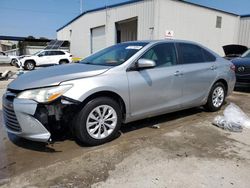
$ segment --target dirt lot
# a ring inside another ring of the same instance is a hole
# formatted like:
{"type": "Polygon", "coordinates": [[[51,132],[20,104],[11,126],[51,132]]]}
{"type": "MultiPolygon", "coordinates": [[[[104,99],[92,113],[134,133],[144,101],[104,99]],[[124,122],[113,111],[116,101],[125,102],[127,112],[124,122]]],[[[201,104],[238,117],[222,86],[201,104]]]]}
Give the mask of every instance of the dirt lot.
{"type": "MultiPolygon", "coordinates": [[[[192,109],[135,122],[127,125],[122,128],[119,138],[107,144],[96,147],[88,147],[82,146],[74,141],[74,138],[64,135],[60,136],[57,142],[52,145],[47,145],[28,141],[11,135],[7,135],[1,122],[0,129],[0,186],[5,187],[51,187],[55,188],[60,187],[132,187],[172,187],[243,187],[249,187],[250,171],[250,130],[244,129],[242,133],[233,133],[225,131],[211,125],[211,122],[217,114],[222,114],[223,110],[215,113],[211,113],[205,112],[201,107],[192,109]],[[153,129],[152,125],[160,125],[160,129],[153,129]]],[[[250,116],[250,91],[237,91],[227,99],[227,103],[223,108],[231,102],[233,102],[240,106],[250,116]]],[[[8,81],[1,81],[0,86],[0,92],[2,96],[8,81]]],[[[7,67],[0,67],[1,70],[7,67]]]]}

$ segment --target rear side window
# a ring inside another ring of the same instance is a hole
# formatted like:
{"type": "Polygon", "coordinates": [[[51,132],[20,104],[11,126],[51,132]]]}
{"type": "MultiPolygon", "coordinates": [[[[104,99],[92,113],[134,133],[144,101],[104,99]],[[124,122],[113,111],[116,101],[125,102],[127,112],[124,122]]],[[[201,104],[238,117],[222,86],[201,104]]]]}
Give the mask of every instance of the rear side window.
{"type": "Polygon", "coordinates": [[[199,46],[191,44],[183,43],[178,43],[178,52],[181,63],[181,64],[185,64],[200,63],[205,62],[203,54],[203,50],[199,46]]]}
{"type": "Polygon", "coordinates": [[[193,44],[182,43],[178,43],[178,51],[179,57],[181,64],[188,64],[197,63],[214,62],[216,59],[216,57],[212,54],[206,50],[197,45],[193,44]]]}
{"type": "Polygon", "coordinates": [[[57,55],[65,55],[65,53],[61,51],[54,51],[54,54],[57,55]]]}
{"type": "Polygon", "coordinates": [[[65,53],[61,51],[50,51],[50,55],[64,55],[65,53]]]}
{"type": "Polygon", "coordinates": [[[202,49],[203,51],[204,58],[205,62],[212,62],[216,61],[216,57],[212,54],[206,50],[204,49],[202,49]]]}

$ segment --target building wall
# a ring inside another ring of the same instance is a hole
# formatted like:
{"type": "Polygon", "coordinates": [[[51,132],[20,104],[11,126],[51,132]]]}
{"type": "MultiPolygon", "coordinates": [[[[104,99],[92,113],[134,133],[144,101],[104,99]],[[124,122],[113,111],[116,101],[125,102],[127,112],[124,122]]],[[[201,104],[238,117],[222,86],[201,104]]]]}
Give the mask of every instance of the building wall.
{"type": "Polygon", "coordinates": [[[106,47],[116,43],[116,34],[115,23],[124,20],[136,17],[138,18],[138,40],[164,39],[166,30],[170,30],[174,31],[174,38],[194,41],[203,44],[223,56],[224,54],[222,46],[229,44],[237,44],[239,39],[238,38],[240,20],[238,16],[206,8],[193,5],[186,3],[173,0],[147,0],[103,10],[88,13],[82,16],[56,33],[59,40],[67,40],[71,41],[70,51],[74,56],[81,57],[85,57],[91,53],[91,28],[93,28],[105,25],[106,31],[106,47]],[[216,28],[216,20],[217,16],[222,16],[222,28],[216,28]]]}
{"type": "Polygon", "coordinates": [[[116,43],[116,31],[115,24],[116,22],[136,17],[138,18],[138,40],[149,39],[153,39],[152,33],[150,28],[154,26],[154,4],[153,0],[146,0],[140,2],[134,3],[99,11],[93,12],[88,13],[82,16],[69,25],[57,32],[57,36],[58,40],[67,40],[71,41],[70,50],[73,55],[77,57],[85,57],[90,54],[91,50],[91,29],[96,27],[105,25],[106,31],[106,45],[108,46],[112,45],[116,43]]]}
{"type": "Polygon", "coordinates": [[[178,39],[189,40],[197,42],[202,44],[208,47],[221,55],[225,55],[223,51],[222,46],[229,44],[233,44],[237,43],[238,39],[239,17],[234,15],[221,12],[185,3],[171,0],[157,0],[158,2],[156,8],[158,11],[154,17],[159,20],[156,21],[155,34],[158,39],[163,39],[165,36],[165,31],[170,30],[174,31],[174,38],[178,39]],[[222,28],[216,28],[216,20],[217,16],[222,16],[222,28]]]}
{"type": "Polygon", "coordinates": [[[242,17],[240,21],[239,33],[238,42],[239,44],[247,46],[249,49],[250,47],[250,16],[248,17],[242,17]]]}

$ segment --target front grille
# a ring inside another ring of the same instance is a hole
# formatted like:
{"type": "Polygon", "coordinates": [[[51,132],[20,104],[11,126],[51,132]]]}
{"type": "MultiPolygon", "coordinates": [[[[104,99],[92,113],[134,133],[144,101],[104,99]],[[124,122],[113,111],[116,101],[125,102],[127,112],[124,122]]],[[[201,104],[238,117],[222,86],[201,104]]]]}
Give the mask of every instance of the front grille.
{"type": "Polygon", "coordinates": [[[236,73],[241,75],[250,74],[250,67],[248,66],[236,66],[236,73]]]}
{"type": "Polygon", "coordinates": [[[13,107],[13,103],[14,97],[15,96],[11,95],[6,94],[3,99],[3,114],[4,118],[5,126],[9,129],[16,132],[21,132],[21,128],[16,117],[13,107]]]}
{"type": "Polygon", "coordinates": [[[240,76],[242,77],[238,76],[236,78],[236,82],[239,82],[250,83],[250,76],[246,77],[247,76],[244,77],[240,76]]]}

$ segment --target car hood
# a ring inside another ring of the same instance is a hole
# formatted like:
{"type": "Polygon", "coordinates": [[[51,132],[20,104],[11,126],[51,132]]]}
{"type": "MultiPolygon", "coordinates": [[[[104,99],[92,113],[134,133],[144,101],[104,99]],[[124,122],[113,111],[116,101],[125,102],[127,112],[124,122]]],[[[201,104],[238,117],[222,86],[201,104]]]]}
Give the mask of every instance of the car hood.
{"type": "Polygon", "coordinates": [[[22,58],[31,57],[33,55],[21,55],[23,56],[18,56],[18,58],[22,58]]]}
{"type": "Polygon", "coordinates": [[[245,46],[233,44],[229,45],[223,46],[223,49],[226,56],[234,55],[238,55],[239,56],[243,54],[244,52],[248,50],[249,49],[245,46]]]}
{"type": "Polygon", "coordinates": [[[244,58],[238,57],[240,58],[236,58],[232,60],[232,63],[235,65],[241,66],[242,65],[249,66],[250,68],[250,58],[244,58]]]}
{"type": "Polygon", "coordinates": [[[45,68],[44,68],[23,74],[13,81],[8,85],[8,89],[17,90],[24,90],[28,89],[45,87],[49,86],[58,85],[62,82],[64,81],[82,78],[86,77],[95,76],[103,73],[112,67],[106,66],[101,66],[82,64],[78,64],[74,63],[76,64],[58,65],[53,67],[45,68]]]}

